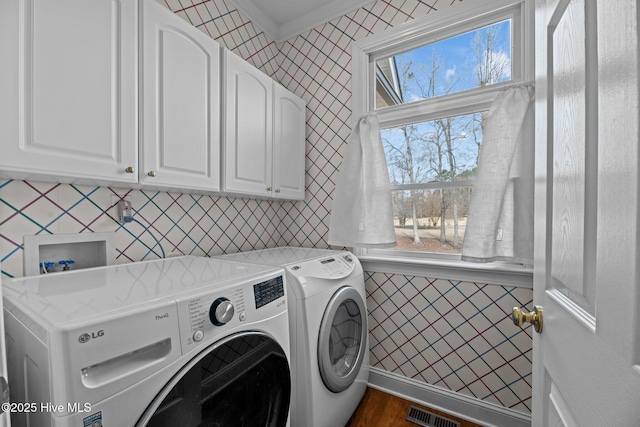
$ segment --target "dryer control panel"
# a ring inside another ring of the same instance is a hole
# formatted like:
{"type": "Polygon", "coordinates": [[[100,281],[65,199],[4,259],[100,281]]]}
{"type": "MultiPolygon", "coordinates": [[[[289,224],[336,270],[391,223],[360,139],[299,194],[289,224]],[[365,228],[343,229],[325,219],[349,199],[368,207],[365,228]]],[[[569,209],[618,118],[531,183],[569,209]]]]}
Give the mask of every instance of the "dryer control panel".
{"type": "Polygon", "coordinates": [[[329,256],[314,260],[304,262],[287,267],[288,270],[297,276],[315,277],[325,279],[340,279],[345,277],[352,273],[356,267],[357,263],[354,255],[348,252],[329,256]]]}

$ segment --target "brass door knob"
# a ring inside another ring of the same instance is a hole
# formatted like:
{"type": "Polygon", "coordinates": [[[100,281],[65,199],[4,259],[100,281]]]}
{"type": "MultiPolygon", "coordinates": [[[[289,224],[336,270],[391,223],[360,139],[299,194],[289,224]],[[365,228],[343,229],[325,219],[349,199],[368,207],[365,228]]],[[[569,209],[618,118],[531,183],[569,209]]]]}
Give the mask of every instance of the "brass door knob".
{"type": "Polygon", "coordinates": [[[543,328],[543,312],[542,307],[538,306],[534,306],[534,311],[529,313],[524,313],[519,307],[514,307],[512,313],[512,320],[515,325],[520,326],[524,323],[530,323],[534,326],[534,330],[539,333],[541,333],[543,328]]]}
{"type": "Polygon", "coordinates": [[[131,166],[130,166],[125,169],[126,174],[127,173],[133,173],[135,172],[135,168],[131,166]]]}
{"type": "Polygon", "coordinates": [[[156,172],[152,170],[150,171],[146,174],[150,177],[156,177],[156,172]]]}

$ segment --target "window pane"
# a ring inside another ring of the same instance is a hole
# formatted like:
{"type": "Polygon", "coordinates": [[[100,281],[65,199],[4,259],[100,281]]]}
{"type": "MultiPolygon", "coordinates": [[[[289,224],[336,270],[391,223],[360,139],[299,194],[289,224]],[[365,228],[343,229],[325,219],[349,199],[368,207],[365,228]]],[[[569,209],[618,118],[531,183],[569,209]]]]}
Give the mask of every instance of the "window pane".
{"type": "Polygon", "coordinates": [[[430,190],[413,190],[393,191],[392,195],[394,211],[394,222],[397,245],[393,249],[397,250],[450,253],[461,253],[471,193],[471,187],[461,187],[430,190]]]}
{"type": "Polygon", "coordinates": [[[422,100],[498,83],[510,81],[512,76],[511,20],[506,20],[469,32],[435,42],[391,57],[376,60],[376,109],[422,100]]]}
{"type": "Polygon", "coordinates": [[[473,179],[476,172],[479,148],[482,142],[482,113],[476,113],[446,118],[381,130],[381,134],[388,166],[391,185],[418,184],[433,182],[453,182],[473,179]]]}

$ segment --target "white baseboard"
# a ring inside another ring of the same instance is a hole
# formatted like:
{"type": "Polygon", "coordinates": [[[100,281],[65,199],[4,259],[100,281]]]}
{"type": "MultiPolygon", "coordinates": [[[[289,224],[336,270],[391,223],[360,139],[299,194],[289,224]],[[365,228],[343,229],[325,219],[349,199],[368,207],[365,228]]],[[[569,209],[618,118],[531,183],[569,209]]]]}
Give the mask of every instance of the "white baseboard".
{"type": "Polygon", "coordinates": [[[442,411],[462,419],[481,425],[489,427],[531,427],[531,416],[523,413],[444,389],[388,372],[378,368],[370,367],[369,386],[425,406],[442,411]]]}

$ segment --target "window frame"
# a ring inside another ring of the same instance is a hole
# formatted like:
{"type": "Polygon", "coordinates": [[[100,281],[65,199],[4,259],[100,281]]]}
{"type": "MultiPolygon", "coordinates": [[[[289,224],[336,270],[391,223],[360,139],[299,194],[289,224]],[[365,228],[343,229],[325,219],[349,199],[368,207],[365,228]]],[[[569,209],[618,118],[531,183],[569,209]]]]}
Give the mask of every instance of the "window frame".
{"type": "MultiPolygon", "coordinates": [[[[435,119],[473,113],[488,109],[497,92],[505,88],[534,80],[533,14],[533,0],[486,0],[472,3],[459,3],[436,13],[427,15],[354,42],[352,46],[352,121],[372,110],[377,113],[381,129],[396,127],[411,123],[431,121],[435,119]],[[512,81],[457,92],[450,94],[375,110],[375,90],[375,61],[387,57],[488,25],[507,19],[512,19],[512,81]]],[[[430,272],[438,272],[439,277],[460,280],[476,280],[480,277],[493,283],[532,287],[531,267],[499,262],[479,264],[461,261],[459,254],[454,254],[355,248],[355,252],[366,267],[372,271],[395,273],[421,272],[428,265],[430,272]]],[[[421,189],[452,186],[446,183],[431,183],[412,186],[421,189]]],[[[404,185],[393,186],[392,190],[411,189],[404,185]]],[[[452,184],[458,187],[469,183],[469,181],[452,184]]]]}

